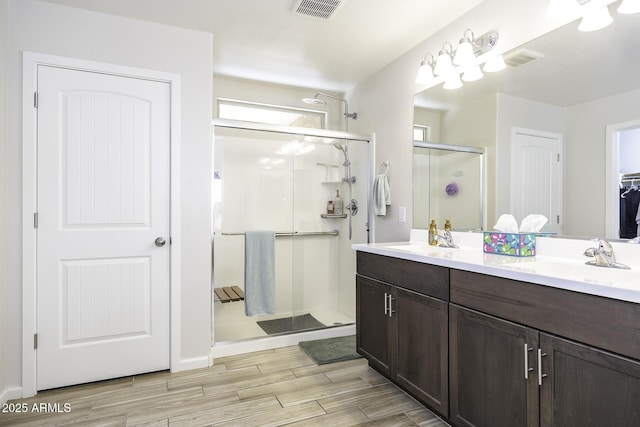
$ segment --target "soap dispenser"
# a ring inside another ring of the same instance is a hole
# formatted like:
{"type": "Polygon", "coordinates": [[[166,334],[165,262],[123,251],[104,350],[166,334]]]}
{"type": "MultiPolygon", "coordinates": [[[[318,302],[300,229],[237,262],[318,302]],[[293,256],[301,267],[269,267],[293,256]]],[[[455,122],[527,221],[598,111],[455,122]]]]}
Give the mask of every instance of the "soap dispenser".
{"type": "Polygon", "coordinates": [[[333,200],[334,210],[335,215],[342,215],[343,213],[343,202],[340,196],[339,191],[340,190],[336,190],[336,194],[333,200]]]}
{"type": "Polygon", "coordinates": [[[428,236],[428,241],[429,245],[436,246],[438,242],[437,239],[437,228],[436,224],[435,219],[432,219],[429,227],[428,236]]]}

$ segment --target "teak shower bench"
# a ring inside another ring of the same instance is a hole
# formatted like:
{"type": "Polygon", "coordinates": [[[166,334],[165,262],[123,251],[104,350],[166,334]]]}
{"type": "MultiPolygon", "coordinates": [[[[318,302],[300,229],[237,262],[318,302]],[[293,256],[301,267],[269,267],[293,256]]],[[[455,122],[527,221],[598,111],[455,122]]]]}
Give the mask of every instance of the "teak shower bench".
{"type": "Polygon", "coordinates": [[[215,300],[217,302],[225,303],[244,300],[244,291],[237,286],[233,286],[229,287],[214,288],[215,300]]]}

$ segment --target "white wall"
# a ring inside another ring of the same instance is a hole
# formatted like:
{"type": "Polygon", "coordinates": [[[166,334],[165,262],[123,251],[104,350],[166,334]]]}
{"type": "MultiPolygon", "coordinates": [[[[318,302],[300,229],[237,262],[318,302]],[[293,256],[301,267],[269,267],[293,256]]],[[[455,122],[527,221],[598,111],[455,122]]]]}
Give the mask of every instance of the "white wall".
{"type": "Polygon", "coordinates": [[[570,235],[602,236],[606,235],[605,214],[605,193],[606,177],[604,163],[606,156],[606,126],[623,123],[638,119],[640,114],[640,90],[633,91],[574,106],[567,110],[567,142],[565,146],[564,202],[565,222],[564,233],[570,235]]]}
{"type": "MultiPolygon", "coordinates": [[[[8,209],[8,173],[9,164],[7,156],[7,96],[6,92],[7,86],[6,71],[8,28],[8,0],[0,0],[0,242],[7,242],[8,228],[6,213],[8,209]]],[[[7,287],[9,282],[6,272],[7,244],[0,244],[0,343],[6,343],[8,338],[8,331],[6,330],[7,320],[6,320],[9,309],[7,305],[7,287]]],[[[3,402],[10,397],[7,392],[10,383],[8,377],[9,367],[6,358],[9,346],[3,344],[0,348],[0,402],[3,402]]]]}
{"type": "Polygon", "coordinates": [[[383,219],[376,219],[376,241],[393,241],[408,240],[412,221],[411,209],[412,197],[411,185],[412,151],[413,95],[425,88],[415,84],[415,78],[419,64],[427,52],[437,53],[445,41],[457,42],[466,28],[470,28],[478,35],[493,29],[498,31],[500,36],[496,51],[501,53],[516,47],[565,23],[548,21],[544,18],[547,2],[533,2],[526,0],[486,0],[475,8],[407,53],[402,54],[393,62],[362,82],[349,93],[350,106],[359,113],[359,118],[353,129],[361,132],[376,131],[376,161],[390,160],[390,181],[392,196],[391,214],[383,219]],[[407,223],[398,223],[397,206],[408,206],[407,223]]]}
{"type": "Polygon", "coordinates": [[[6,325],[12,325],[10,329],[2,329],[2,348],[7,350],[4,372],[7,376],[6,387],[21,386],[21,326],[22,322],[21,267],[22,238],[21,234],[22,178],[21,162],[22,86],[22,51],[29,51],[181,74],[181,137],[182,245],[181,308],[182,312],[181,355],[183,363],[206,363],[210,350],[210,299],[211,226],[210,222],[211,130],[211,88],[212,38],[210,34],[80,10],[33,0],[9,0],[8,87],[9,119],[7,148],[2,158],[7,166],[4,182],[9,182],[8,194],[2,202],[4,211],[8,216],[3,246],[12,248],[6,255],[6,288],[3,300],[6,325]]]}

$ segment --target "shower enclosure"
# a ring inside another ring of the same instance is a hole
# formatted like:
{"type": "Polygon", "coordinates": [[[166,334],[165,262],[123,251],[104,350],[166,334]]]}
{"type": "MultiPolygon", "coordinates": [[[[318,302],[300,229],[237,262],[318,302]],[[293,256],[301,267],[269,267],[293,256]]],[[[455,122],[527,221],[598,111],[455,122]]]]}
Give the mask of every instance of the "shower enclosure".
{"type": "Polygon", "coordinates": [[[213,195],[213,335],[214,347],[244,340],[254,340],[313,331],[325,331],[335,327],[354,324],[355,314],[355,255],[350,245],[369,241],[370,137],[342,132],[259,124],[226,120],[215,120],[213,195]],[[266,315],[250,316],[245,315],[245,290],[245,270],[257,267],[245,264],[245,239],[247,233],[256,231],[274,232],[276,243],[265,251],[265,256],[273,256],[275,272],[275,290],[268,295],[273,302],[271,311],[266,315]],[[327,213],[328,200],[334,200],[337,192],[343,201],[344,212],[327,213]]]}

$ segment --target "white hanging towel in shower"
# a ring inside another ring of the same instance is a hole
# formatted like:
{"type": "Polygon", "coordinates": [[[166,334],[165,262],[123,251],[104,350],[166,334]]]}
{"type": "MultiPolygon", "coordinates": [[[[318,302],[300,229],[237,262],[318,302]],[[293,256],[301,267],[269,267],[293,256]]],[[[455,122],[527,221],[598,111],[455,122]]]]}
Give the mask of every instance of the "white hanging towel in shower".
{"type": "Polygon", "coordinates": [[[275,232],[271,231],[245,231],[245,314],[248,316],[254,316],[275,313],[275,232]]]}
{"type": "Polygon", "coordinates": [[[378,174],[375,179],[373,189],[373,202],[374,214],[378,216],[386,216],[386,206],[391,204],[390,193],[390,189],[388,181],[387,174],[378,174]]]}

